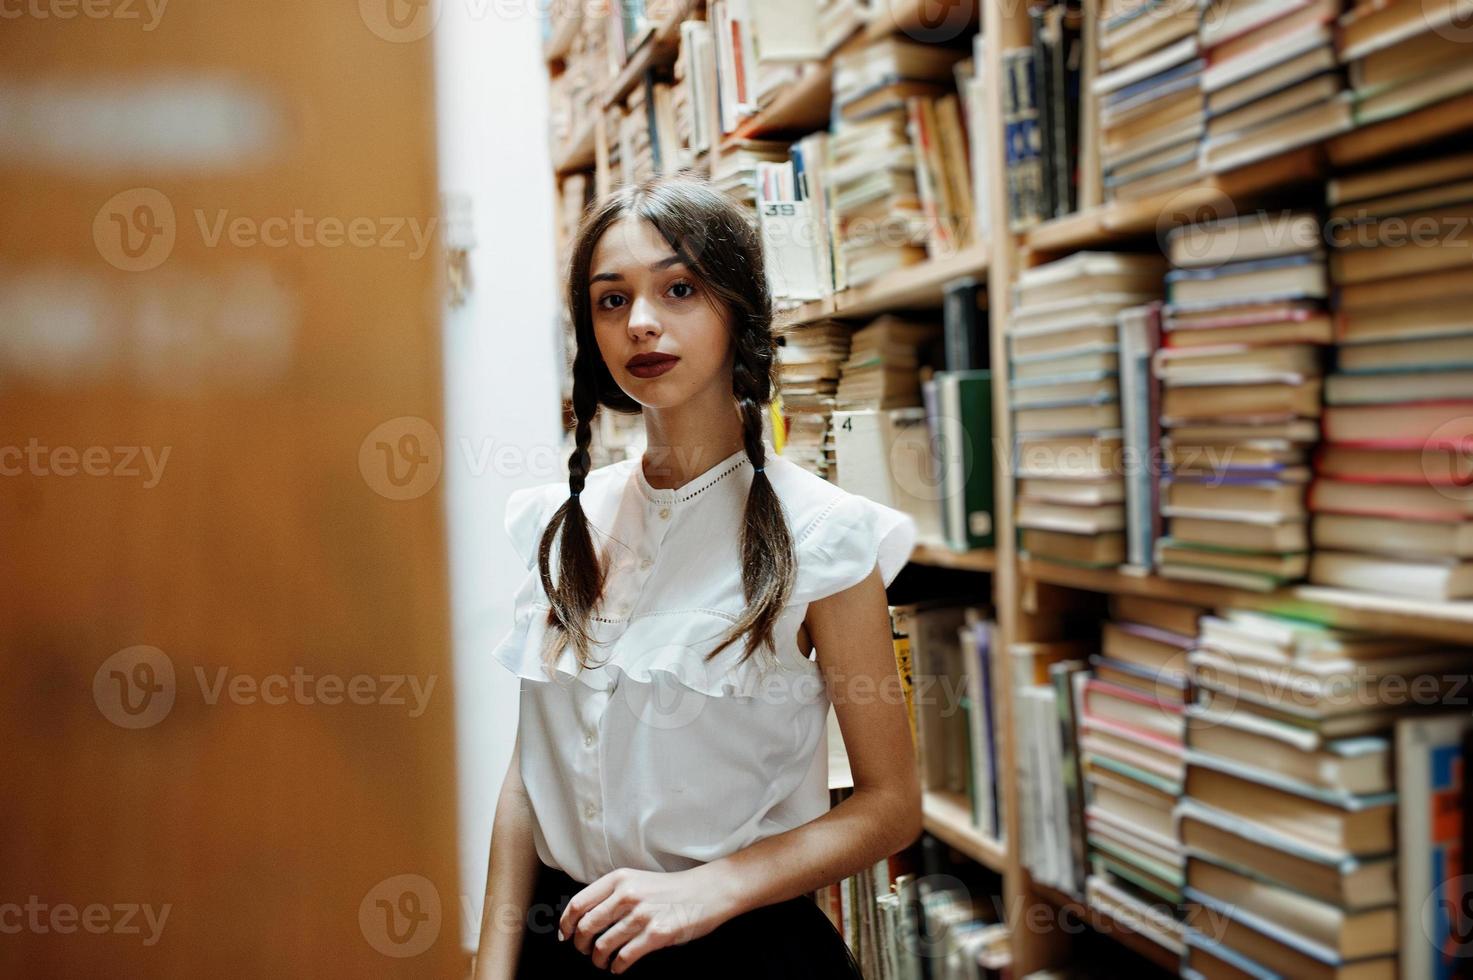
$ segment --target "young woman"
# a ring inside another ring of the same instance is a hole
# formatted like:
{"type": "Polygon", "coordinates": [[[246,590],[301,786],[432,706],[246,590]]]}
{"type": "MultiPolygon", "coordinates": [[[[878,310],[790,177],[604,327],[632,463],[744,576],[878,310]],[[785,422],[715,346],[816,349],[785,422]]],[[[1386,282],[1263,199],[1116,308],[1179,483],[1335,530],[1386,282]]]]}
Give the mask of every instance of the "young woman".
{"type": "Polygon", "coordinates": [[[629,975],[633,977],[859,978],[859,970],[843,938],[807,893],[865,869],[912,842],[921,830],[920,794],[892,647],[885,588],[908,559],[917,534],[910,516],[842,490],[773,452],[762,427],[776,379],[772,311],[759,240],[739,207],[700,179],[677,174],[624,189],[585,215],[574,246],[567,292],[577,340],[572,382],[577,437],[567,480],[517,490],[509,497],[505,526],[529,572],[516,600],[515,626],[493,654],[520,677],[521,711],[514,753],[496,809],[476,978],[629,975]],[[643,415],[648,447],[642,457],[590,470],[588,448],[599,407],[643,415]],[[833,703],[853,770],[854,794],[830,810],[826,774],[826,720],[833,703]]]}

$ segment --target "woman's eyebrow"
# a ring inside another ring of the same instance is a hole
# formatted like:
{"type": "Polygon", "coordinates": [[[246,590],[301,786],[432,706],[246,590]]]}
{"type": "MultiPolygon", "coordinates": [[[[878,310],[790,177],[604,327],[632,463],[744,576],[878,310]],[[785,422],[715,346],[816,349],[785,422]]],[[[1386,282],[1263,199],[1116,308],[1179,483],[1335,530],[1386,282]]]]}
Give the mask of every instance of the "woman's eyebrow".
{"type": "MultiPolygon", "coordinates": [[[[673,254],[649,266],[650,271],[660,271],[676,264],[684,265],[686,261],[678,254],[673,254]]],[[[618,272],[600,272],[590,277],[590,285],[602,281],[623,281],[623,276],[618,272]]]]}

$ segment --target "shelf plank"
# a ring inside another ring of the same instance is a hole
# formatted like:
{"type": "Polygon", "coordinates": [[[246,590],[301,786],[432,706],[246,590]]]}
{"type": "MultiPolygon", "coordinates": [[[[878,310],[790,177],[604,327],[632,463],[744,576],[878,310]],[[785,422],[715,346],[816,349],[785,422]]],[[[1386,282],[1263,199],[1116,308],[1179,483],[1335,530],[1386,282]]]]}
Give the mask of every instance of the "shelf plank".
{"type": "Polygon", "coordinates": [[[581,18],[577,16],[566,16],[557,20],[552,34],[544,44],[544,58],[550,65],[561,62],[566,56],[581,25],[581,18]]]}
{"type": "Polygon", "coordinates": [[[1137,200],[1111,202],[1074,214],[1041,223],[1024,233],[1024,246],[1034,252],[1060,252],[1100,246],[1122,239],[1167,230],[1184,217],[1223,218],[1234,216],[1236,199],[1324,177],[1324,147],[1318,144],[1298,149],[1224,173],[1205,176],[1197,182],[1137,200]]]}
{"type": "Polygon", "coordinates": [[[833,297],[825,297],[816,300],[805,302],[785,310],[778,311],[775,315],[778,330],[788,327],[812,323],[832,316],[835,309],[833,297]]]}
{"type": "Polygon", "coordinates": [[[605,110],[619,103],[638,85],[646,70],[664,67],[673,64],[678,53],[681,23],[693,10],[695,0],[679,0],[666,18],[657,22],[611,82],[602,99],[602,105],[605,110]]]}
{"type": "Polygon", "coordinates": [[[1223,606],[1285,614],[1334,626],[1463,643],[1473,634],[1473,601],[1439,602],[1310,585],[1299,585],[1264,593],[1209,584],[1174,580],[1151,575],[1136,576],[1109,569],[1092,569],[1033,559],[1021,559],[1020,569],[1023,579],[1096,592],[1143,596],[1206,606],[1223,606]]]}
{"type": "Polygon", "coordinates": [[[999,842],[985,837],[972,824],[968,799],[962,794],[934,790],[923,793],[924,824],[926,831],[986,867],[1000,874],[1004,872],[1007,860],[1006,848],[999,842]]]}
{"type": "Polygon", "coordinates": [[[764,138],[777,134],[793,135],[810,133],[828,127],[832,102],[832,61],[815,62],[807,73],[793,83],[784,87],[778,96],[765,108],[739,125],[735,130],[724,137],[723,143],[728,146],[741,139],[764,138]]]}
{"type": "Polygon", "coordinates": [[[910,559],[913,563],[930,566],[972,571],[993,572],[997,569],[996,553],[990,549],[976,549],[962,552],[958,552],[942,546],[919,543],[915,548],[910,559]]]}
{"type": "Polygon", "coordinates": [[[932,43],[947,43],[970,33],[973,26],[979,22],[980,3],[976,0],[938,5],[932,0],[878,0],[873,5],[870,18],[863,28],[863,35],[867,42],[877,41],[893,34],[901,34],[904,39],[932,43]]]}
{"type": "Polygon", "coordinates": [[[988,265],[988,250],[985,245],[973,245],[953,255],[932,259],[907,267],[894,270],[864,284],[842,291],[835,296],[836,316],[865,316],[908,307],[941,307],[945,283],[960,276],[984,274],[988,265]]]}
{"type": "Polygon", "coordinates": [[[555,155],[554,164],[558,177],[572,173],[593,169],[595,162],[595,134],[597,120],[596,116],[591,116],[560,153],[555,155]]]}
{"type": "Polygon", "coordinates": [[[1170,973],[1177,973],[1181,959],[1177,953],[1160,945],[1147,934],[1136,931],[1126,922],[1102,910],[1092,907],[1060,890],[1034,881],[1033,886],[1038,895],[1060,910],[1067,910],[1078,917],[1096,931],[1119,943],[1170,973]]]}
{"type": "Polygon", "coordinates": [[[1360,164],[1387,154],[1432,142],[1473,127],[1473,94],[1468,94],[1427,106],[1406,115],[1355,129],[1329,140],[1328,151],[1331,160],[1340,167],[1360,164]]]}
{"type": "Polygon", "coordinates": [[[831,297],[805,303],[777,314],[783,325],[792,326],[832,317],[861,317],[903,308],[940,308],[943,300],[943,288],[948,281],[966,275],[980,276],[988,269],[988,251],[985,246],[973,245],[951,256],[933,259],[888,273],[869,282],[840,292],[831,297]]]}

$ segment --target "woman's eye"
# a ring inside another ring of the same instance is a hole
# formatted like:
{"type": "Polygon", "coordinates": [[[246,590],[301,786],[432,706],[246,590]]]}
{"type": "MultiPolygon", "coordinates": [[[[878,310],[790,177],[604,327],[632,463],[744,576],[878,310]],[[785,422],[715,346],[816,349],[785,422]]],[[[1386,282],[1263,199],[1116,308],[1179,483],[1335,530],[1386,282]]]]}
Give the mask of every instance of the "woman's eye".
{"type": "Polygon", "coordinates": [[[686,290],[687,292],[677,294],[676,298],[680,299],[689,298],[694,294],[695,288],[692,284],[682,281],[674,283],[671,287],[671,291],[682,290],[686,290]]]}
{"type": "Polygon", "coordinates": [[[623,297],[618,294],[606,294],[597,301],[598,308],[607,310],[616,308],[619,303],[623,301],[623,297]]]}

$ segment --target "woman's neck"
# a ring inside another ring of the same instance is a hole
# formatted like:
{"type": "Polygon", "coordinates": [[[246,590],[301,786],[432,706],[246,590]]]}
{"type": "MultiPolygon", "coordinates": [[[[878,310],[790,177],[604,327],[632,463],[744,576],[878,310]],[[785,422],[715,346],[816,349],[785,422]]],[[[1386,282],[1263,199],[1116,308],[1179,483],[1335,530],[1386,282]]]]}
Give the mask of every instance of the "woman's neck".
{"type": "Polygon", "coordinates": [[[682,413],[645,409],[647,447],[641,462],[647,480],[652,487],[663,489],[677,489],[720,461],[742,449],[744,442],[740,419],[733,403],[730,415],[682,413]]]}

